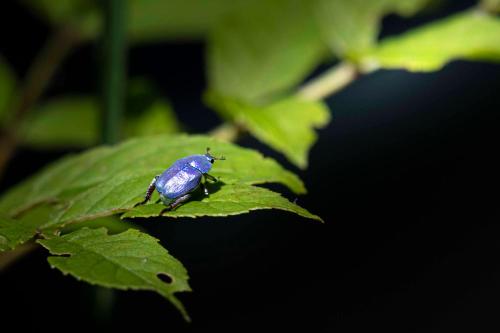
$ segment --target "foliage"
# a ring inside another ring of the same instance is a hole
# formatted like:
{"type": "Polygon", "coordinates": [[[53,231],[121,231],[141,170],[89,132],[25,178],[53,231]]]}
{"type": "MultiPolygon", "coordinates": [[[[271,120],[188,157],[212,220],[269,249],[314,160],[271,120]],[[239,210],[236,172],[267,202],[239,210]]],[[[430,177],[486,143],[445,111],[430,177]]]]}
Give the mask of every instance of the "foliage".
{"type": "MultiPolygon", "coordinates": [[[[494,13],[499,8],[497,0],[485,0],[477,7],[380,40],[379,36],[382,18],[388,14],[410,16],[423,11],[432,0],[311,0],[171,0],[127,0],[129,19],[126,28],[131,45],[182,39],[201,39],[206,43],[207,85],[204,102],[217,112],[236,135],[226,137],[234,140],[238,134],[247,132],[286,157],[297,167],[307,168],[309,150],[317,140],[316,130],[328,125],[332,115],[320,98],[307,99],[300,84],[333,94],[344,86],[338,74],[309,78],[315,71],[339,61],[355,69],[356,74],[368,73],[378,68],[418,71],[433,71],[456,59],[490,61],[500,61],[500,22],[494,13]]],[[[6,192],[0,199],[0,251],[7,251],[34,238],[52,253],[49,263],[63,272],[88,282],[114,288],[152,290],[167,298],[188,318],[184,309],[173,293],[189,290],[186,270],[156,240],[125,221],[134,218],[158,217],[166,206],[155,203],[134,207],[140,201],[151,179],[179,158],[204,152],[207,146],[228,160],[215,162],[212,174],[220,179],[218,183],[208,185],[211,194],[206,197],[201,193],[175,210],[166,212],[162,219],[203,216],[220,217],[264,209],[277,209],[315,220],[321,219],[278,193],[258,185],[277,182],[297,194],[305,194],[305,186],[296,175],[255,151],[207,136],[178,134],[182,129],[167,98],[145,79],[130,80],[126,103],[127,113],[121,124],[123,136],[127,140],[115,146],[93,147],[81,153],[62,158],[6,192]]],[[[20,143],[38,149],[78,147],[87,148],[99,144],[100,108],[97,96],[59,96],[42,102],[29,110],[16,129],[20,143]]],[[[78,38],[90,42],[98,39],[104,26],[100,2],[83,0],[52,1],[48,0],[22,0],[25,4],[57,29],[71,28],[77,32],[78,38]]],[[[10,127],[18,96],[22,96],[16,76],[5,60],[0,57],[0,122],[4,130],[10,127]]],[[[348,81],[353,81],[357,75],[348,75],[348,81]]]]}
{"type": "Polygon", "coordinates": [[[116,235],[108,235],[105,228],[93,229],[83,228],[66,235],[37,241],[55,255],[48,258],[49,264],[66,274],[70,274],[89,283],[120,289],[153,290],[169,300],[182,312],[185,318],[189,318],[181,303],[173,294],[180,291],[190,291],[187,272],[181,263],[173,257],[159,244],[157,239],[139,231],[131,229],[116,235]]]}
{"type": "Polygon", "coordinates": [[[386,68],[404,68],[414,71],[431,71],[439,69],[453,59],[474,60],[487,60],[494,61],[500,59],[500,18],[490,16],[478,11],[471,10],[413,30],[401,35],[383,41],[373,53],[368,56],[368,62],[376,62],[380,66],[386,68]]]}

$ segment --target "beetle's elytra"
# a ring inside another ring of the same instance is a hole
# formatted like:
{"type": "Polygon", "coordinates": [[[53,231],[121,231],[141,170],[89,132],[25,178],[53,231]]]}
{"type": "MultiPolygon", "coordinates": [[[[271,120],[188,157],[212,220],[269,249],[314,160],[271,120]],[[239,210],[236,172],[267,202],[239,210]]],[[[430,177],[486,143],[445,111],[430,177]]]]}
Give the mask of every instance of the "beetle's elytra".
{"type": "Polygon", "coordinates": [[[208,147],[205,154],[193,155],[177,160],[167,169],[160,175],[155,176],[151,182],[147,190],[143,201],[135,205],[141,205],[147,203],[150,199],[155,189],[157,190],[160,196],[159,201],[163,202],[168,207],[161,212],[172,210],[189,199],[194,191],[201,185],[203,188],[205,195],[209,194],[207,189],[202,181],[203,178],[211,181],[216,182],[216,178],[208,174],[215,160],[222,160],[226,159],[222,156],[218,158],[213,156],[209,153],[210,149],[208,147]]]}

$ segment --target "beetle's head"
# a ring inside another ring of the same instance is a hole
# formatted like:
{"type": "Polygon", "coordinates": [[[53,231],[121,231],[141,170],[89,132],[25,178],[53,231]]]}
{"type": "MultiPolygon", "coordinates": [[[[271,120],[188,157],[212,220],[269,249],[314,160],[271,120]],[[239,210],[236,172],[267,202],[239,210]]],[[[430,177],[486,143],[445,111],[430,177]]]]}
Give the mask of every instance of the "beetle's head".
{"type": "Polygon", "coordinates": [[[210,149],[210,148],[207,147],[205,156],[209,162],[213,164],[215,160],[225,160],[225,157],[223,156],[219,157],[215,157],[213,156],[209,153],[210,149]]]}

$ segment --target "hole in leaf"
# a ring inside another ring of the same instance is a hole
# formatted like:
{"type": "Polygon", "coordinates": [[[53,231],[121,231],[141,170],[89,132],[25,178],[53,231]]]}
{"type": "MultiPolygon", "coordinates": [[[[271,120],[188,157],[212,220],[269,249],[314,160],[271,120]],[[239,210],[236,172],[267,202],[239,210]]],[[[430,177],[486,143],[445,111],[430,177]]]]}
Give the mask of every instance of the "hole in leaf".
{"type": "Polygon", "coordinates": [[[72,254],[65,253],[63,254],[61,254],[60,257],[70,257],[71,255],[72,254]]]}
{"type": "Polygon", "coordinates": [[[166,283],[169,284],[173,282],[173,278],[167,274],[165,273],[158,273],[157,276],[161,281],[166,283]]]}

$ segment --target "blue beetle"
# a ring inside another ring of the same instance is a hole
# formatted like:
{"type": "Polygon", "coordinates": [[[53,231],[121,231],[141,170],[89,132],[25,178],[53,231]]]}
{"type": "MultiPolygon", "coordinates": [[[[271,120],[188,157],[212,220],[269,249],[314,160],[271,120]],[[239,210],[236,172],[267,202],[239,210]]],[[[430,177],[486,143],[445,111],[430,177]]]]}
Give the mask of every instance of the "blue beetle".
{"type": "Polygon", "coordinates": [[[208,191],[205,185],[202,181],[202,178],[215,182],[218,180],[209,174],[208,174],[215,160],[226,160],[223,156],[218,158],[209,154],[210,148],[207,148],[205,154],[193,155],[177,160],[167,169],[160,175],[155,176],[151,182],[147,190],[143,201],[135,205],[136,206],[147,203],[150,199],[155,189],[159,192],[160,198],[157,202],[162,202],[168,207],[160,213],[162,213],[168,210],[172,210],[189,199],[194,191],[201,185],[205,195],[208,195],[208,191]]]}

